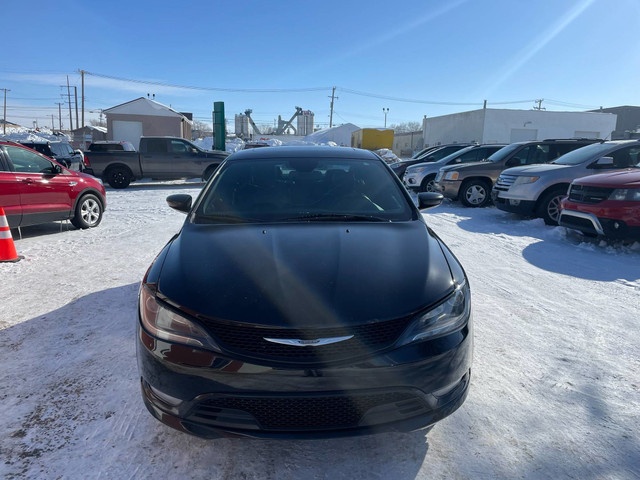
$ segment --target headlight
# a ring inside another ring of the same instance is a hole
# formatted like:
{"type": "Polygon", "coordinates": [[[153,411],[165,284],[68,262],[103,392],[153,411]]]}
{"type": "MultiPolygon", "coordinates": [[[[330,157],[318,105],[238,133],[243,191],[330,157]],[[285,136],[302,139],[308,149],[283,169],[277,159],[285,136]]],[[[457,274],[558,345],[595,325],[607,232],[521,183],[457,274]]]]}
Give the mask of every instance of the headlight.
{"type": "Polygon", "coordinates": [[[517,185],[533,183],[539,179],[539,177],[537,176],[518,176],[514,182],[513,185],[517,185]]]}
{"type": "Polygon", "coordinates": [[[463,328],[469,320],[471,304],[470,299],[470,290],[466,280],[460,285],[458,285],[453,293],[437,306],[424,313],[418,315],[398,342],[398,345],[405,345],[419,340],[432,339],[446,335],[457,331],[463,328]]]}
{"type": "Polygon", "coordinates": [[[414,174],[419,173],[423,171],[426,168],[424,167],[415,167],[417,168],[409,169],[411,170],[407,173],[414,174]]]}
{"type": "Polygon", "coordinates": [[[447,172],[445,176],[445,180],[457,180],[459,176],[459,172],[447,172]]]}
{"type": "Polygon", "coordinates": [[[625,201],[640,201],[640,189],[616,189],[610,194],[609,198],[610,200],[625,201]]]}
{"type": "Polygon", "coordinates": [[[139,303],[140,316],[143,326],[150,334],[156,338],[186,345],[220,351],[214,340],[199,326],[193,322],[161,304],[157,301],[154,293],[148,285],[143,285],[140,292],[139,303]]]}

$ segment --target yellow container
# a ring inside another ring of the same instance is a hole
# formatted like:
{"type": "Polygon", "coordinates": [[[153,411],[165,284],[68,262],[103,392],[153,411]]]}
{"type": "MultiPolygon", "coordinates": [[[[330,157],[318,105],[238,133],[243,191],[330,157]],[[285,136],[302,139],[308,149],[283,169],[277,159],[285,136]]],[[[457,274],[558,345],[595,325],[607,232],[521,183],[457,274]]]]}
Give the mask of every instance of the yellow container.
{"type": "Polygon", "coordinates": [[[351,138],[351,146],[357,148],[372,150],[376,150],[384,148],[391,149],[392,147],[394,136],[394,131],[391,129],[385,129],[365,128],[353,132],[351,138]]]}

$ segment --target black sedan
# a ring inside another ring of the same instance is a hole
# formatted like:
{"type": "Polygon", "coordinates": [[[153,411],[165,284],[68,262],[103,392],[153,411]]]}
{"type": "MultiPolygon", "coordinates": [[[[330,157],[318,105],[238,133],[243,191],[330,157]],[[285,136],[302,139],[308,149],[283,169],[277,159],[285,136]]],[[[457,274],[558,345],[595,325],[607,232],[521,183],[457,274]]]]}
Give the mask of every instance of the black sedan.
{"type": "MultiPolygon", "coordinates": [[[[231,155],[216,172],[194,202],[189,195],[171,195],[167,200],[170,206],[188,214],[181,231],[163,248],[145,276],[140,290],[137,350],[143,400],[153,416],[173,428],[202,437],[235,436],[274,438],[318,438],[426,428],[455,411],[464,402],[469,388],[472,351],[472,329],[469,285],[462,267],[441,240],[430,229],[400,182],[380,158],[371,152],[349,148],[278,147],[243,151],[231,155]]],[[[420,208],[436,207],[443,197],[433,192],[419,194],[420,208]]]]}

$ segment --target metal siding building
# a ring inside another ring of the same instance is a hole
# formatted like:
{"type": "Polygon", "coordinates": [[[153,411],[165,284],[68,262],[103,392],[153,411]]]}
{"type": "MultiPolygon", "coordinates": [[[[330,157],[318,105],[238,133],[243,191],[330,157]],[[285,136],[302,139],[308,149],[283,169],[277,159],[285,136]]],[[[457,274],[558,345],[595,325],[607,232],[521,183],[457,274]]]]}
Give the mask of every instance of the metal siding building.
{"type": "Polygon", "coordinates": [[[451,143],[473,142],[484,143],[510,143],[527,140],[539,140],[549,138],[567,138],[584,137],[609,138],[616,125],[616,115],[608,113],[590,112],[563,112],[535,110],[490,109],[489,108],[423,119],[424,146],[451,143]]]}
{"type": "Polygon", "coordinates": [[[107,140],[130,141],[138,150],[140,136],[173,136],[191,139],[192,122],[184,115],[163,104],[147,98],[141,97],[129,102],[104,110],[107,121],[107,140]]]}

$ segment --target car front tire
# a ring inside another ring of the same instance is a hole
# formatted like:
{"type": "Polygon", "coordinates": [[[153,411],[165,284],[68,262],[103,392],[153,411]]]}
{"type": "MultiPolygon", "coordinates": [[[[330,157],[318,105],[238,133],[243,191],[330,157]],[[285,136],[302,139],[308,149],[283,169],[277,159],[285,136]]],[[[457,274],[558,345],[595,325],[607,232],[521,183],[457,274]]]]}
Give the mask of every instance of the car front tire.
{"type": "Polygon", "coordinates": [[[469,180],[464,183],[461,188],[459,197],[462,204],[467,207],[484,207],[489,203],[490,199],[491,186],[488,182],[481,180],[469,180]]]}
{"type": "Polygon", "coordinates": [[[98,226],[101,221],[103,213],[103,206],[100,200],[94,194],[85,194],[76,205],[75,214],[71,221],[76,228],[83,229],[92,228],[98,226]]]}

